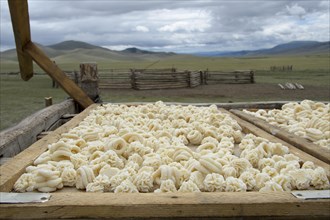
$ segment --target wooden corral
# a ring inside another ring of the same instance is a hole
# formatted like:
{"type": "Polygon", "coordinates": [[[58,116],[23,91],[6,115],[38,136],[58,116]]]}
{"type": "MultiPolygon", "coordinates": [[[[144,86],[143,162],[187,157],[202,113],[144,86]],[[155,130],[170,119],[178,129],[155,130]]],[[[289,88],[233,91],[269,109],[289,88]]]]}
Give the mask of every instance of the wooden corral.
{"type": "Polygon", "coordinates": [[[132,74],[132,70],[130,69],[100,69],[99,72],[99,88],[102,89],[125,89],[132,88],[132,84],[131,80],[132,74]]]}
{"type": "Polygon", "coordinates": [[[293,65],[290,65],[286,66],[270,66],[270,71],[282,71],[280,72],[292,71],[293,69],[293,65]]]}
{"type": "Polygon", "coordinates": [[[154,89],[165,89],[182,88],[189,87],[189,77],[190,72],[186,71],[178,71],[174,73],[172,72],[138,72],[134,71],[132,77],[133,82],[134,80],[134,85],[133,89],[139,90],[154,89]]]}
{"type": "Polygon", "coordinates": [[[238,71],[228,72],[214,71],[210,71],[206,70],[204,74],[205,74],[205,84],[224,84],[222,83],[231,84],[237,84],[241,83],[244,84],[251,83],[255,83],[254,76],[254,72],[252,71],[238,71]]]}
{"type": "Polygon", "coordinates": [[[126,88],[132,88],[137,90],[156,89],[192,88],[201,85],[212,84],[235,83],[254,83],[254,75],[253,71],[235,71],[231,72],[211,71],[187,71],[189,70],[180,71],[173,68],[171,69],[141,69],[119,70],[121,69],[113,70],[100,70],[100,82],[99,84],[101,89],[126,88]]]}
{"type": "MultiPolygon", "coordinates": [[[[237,218],[250,218],[257,217],[265,219],[283,218],[298,219],[308,219],[313,218],[322,219],[326,219],[330,216],[329,209],[329,199],[311,200],[303,200],[295,197],[289,192],[236,192],[232,193],[228,192],[200,193],[162,193],[158,194],[152,193],[124,194],[102,193],[88,193],[69,188],[52,193],[49,201],[42,203],[20,204],[0,204],[1,211],[0,216],[1,219],[15,218],[22,219],[65,218],[176,218],[198,218],[205,217],[222,218],[226,217],[237,218]]],[[[0,192],[7,192],[11,191],[15,182],[20,175],[25,172],[25,168],[29,165],[42,153],[47,150],[47,145],[55,142],[59,140],[61,134],[78,125],[97,105],[94,104],[55,131],[36,142],[1,167],[0,192]]],[[[325,168],[329,178],[329,165],[292,145],[276,137],[223,109],[220,110],[229,114],[237,121],[245,133],[252,133],[256,135],[267,139],[273,142],[278,142],[284,144],[289,147],[290,152],[300,157],[303,161],[308,160],[313,162],[317,165],[325,168]]]]}

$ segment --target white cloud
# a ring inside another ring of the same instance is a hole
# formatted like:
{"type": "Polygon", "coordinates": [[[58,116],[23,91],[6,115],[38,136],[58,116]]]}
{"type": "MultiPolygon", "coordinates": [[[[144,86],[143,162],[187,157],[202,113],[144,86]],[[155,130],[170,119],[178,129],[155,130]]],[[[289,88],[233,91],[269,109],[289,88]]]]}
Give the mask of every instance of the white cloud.
{"type": "Polygon", "coordinates": [[[164,26],[158,29],[159,31],[164,32],[175,32],[179,31],[194,32],[194,31],[203,32],[208,28],[210,27],[210,24],[202,22],[203,21],[197,21],[194,23],[192,23],[184,21],[178,21],[164,26]]]}
{"type": "Polygon", "coordinates": [[[108,45],[104,45],[102,46],[111,50],[115,50],[119,51],[123,50],[127,48],[137,47],[139,46],[133,45],[119,45],[111,46],[113,45],[107,46],[108,45]]]}
{"type": "MultiPolygon", "coordinates": [[[[49,1],[29,0],[29,8],[32,40],[45,45],[52,44],[66,40],[79,40],[98,45],[107,45],[107,47],[123,49],[132,46],[145,49],[173,51],[230,50],[256,49],[274,46],[278,44],[296,40],[306,40],[329,41],[329,1],[275,0],[262,1],[258,0],[241,1],[215,0],[161,0],[157,1],[143,0],[124,0],[98,1],[86,0],[77,2],[76,0],[55,0],[49,1]]],[[[15,47],[7,2],[0,0],[1,7],[0,34],[0,50],[15,47]]]]}
{"type": "Polygon", "coordinates": [[[290,16],[291,15],[301,17],[302,17],[306,14],[306,10],[302,7],[297,4],[295,4],[291,6],[286,6],[286,9],[290,16]]]}
{"type": "Polygon", "coordinates": [[[148,28],[144,26],[139,25],[135,27],[135,30],[139,32],[145,32],[143,33],[149,32],[149,29],[148,28]]]}

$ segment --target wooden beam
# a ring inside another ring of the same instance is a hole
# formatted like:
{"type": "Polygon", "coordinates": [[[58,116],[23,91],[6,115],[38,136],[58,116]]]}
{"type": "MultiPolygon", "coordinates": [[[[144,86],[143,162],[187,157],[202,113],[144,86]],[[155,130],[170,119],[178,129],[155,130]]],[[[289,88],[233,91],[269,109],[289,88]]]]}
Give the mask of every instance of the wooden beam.
{"type": "MultiPolygon", "coordinates": [[[[51,107],[45,108],[42,109],[29,116],[16,125],[0,132],[0,157],[12,157],[19,153],[28,147],[36,141],[39,133],[50,130],[54,129],[58,126],[64,121],[61,117],[66,114],[70,113],[71,114],[76,112],[75,105],[72,99],[68,99],[60,103],[52,105],[51,107]]],[[[0,175],[0,180],[2,177],[0,175]]]]}
{"type": "Polygon", "coordinates": [[[33,42],[29,42],[24,46],[23,51],[30,55],[35,62],[52,78],[66,91],[68,95],[69,95],[83,107],[86,108],[90,105],[94,103],[86,94],[83,90],[79,87],[68,77],[66,75],[62,70],[47,57],[33,42]]]}
{"type": "Polygon", "coordinates": [[[0,208],[5,211],[0,212],[0,219],[87,219],[85,218],[106,219],[192,219],[196,220],[205,218],[209,219],[280,219],[329,219],[329,199],[311,200],[303,200],[296,198],[289,192],[221,192],[195,193],[97,193],[75,192],[56,192],[51,194],[51,199],[45,203],[15,204],[1,204],[0,208]]]}
{"type": "Polygon", "coordinates": [[[31,41],[30,26],[29,22],[28,5],[27,0],[8,0],[9,9],[10,11],[13,29],[15,39],[17,55],[19,63],[21,78],[26,81],[33,77],[33,65],[32,58],[27,54],[23,52],[23,47],[31,41]]]}

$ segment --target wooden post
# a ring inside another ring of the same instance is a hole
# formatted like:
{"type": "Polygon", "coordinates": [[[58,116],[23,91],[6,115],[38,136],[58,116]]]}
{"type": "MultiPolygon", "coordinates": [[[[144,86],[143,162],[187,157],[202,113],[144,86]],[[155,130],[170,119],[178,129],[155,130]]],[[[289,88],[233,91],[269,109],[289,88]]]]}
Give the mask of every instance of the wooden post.
{"type": "Polygon", "coordinates": [[[137,90],[138,89],[136,85],[136,78],[135,69],[131,69],[131,86],[132,88],[137,90]]]}
{"type": "Polygon", "coordinates": [[[78,86],[80,83],[79,78],[79,74],[75,69],[73,73],[74,77],[74,81],[78,86]]]}
{"type": "Polygon", "coordinates": [[[96,63],[81,63],[80,66],[80,86],[85,93],[95,102],[98,102],[99,100],[99,92],[98,81],[99,81],[97,65],[96,63]]]}
{"type": "Polygon", "coordinates": [[[190,72],[186,70],[185,73],[186,73],[187,81],[187,85],[190,89],[192,86],[192,77],[191,72],[190,72]]]}
{"type": "Polygon", "coordinates": [[[204,82],[203,71],[199,71],[200,75],[200,79],[201,85],[204,85],[204,82]]]}
{"type": "Polygon", "coordinates": [[[51,106],[52,104],[52,97],[45,97],[45,107],[51,106]]]}
{"type": "Polygon", "coordinates": [[[255,83],[254,74],[254,72],[252,71],[250,71],[250,75],[251,83],[255,83]]]}
{"type": "Polygon", "coordinates": [[[204,70],[204,82],[206,86],[208,84],[207,81],[209,77],[209,72],[207,68],[205,72],[204,70]]]}
{"type": "Polygon", "coordinates": [[[16,46],[17,56],[19,63],[21,78],[26,81],[33,77],[33,65],[32,58],[28,54],[24,53],[23,48],[25,45],[31,41],[30,26],[29,22],[28,5],[27,0],[9,0],[8,2],[12,23],[15,40],[16,46]]]}

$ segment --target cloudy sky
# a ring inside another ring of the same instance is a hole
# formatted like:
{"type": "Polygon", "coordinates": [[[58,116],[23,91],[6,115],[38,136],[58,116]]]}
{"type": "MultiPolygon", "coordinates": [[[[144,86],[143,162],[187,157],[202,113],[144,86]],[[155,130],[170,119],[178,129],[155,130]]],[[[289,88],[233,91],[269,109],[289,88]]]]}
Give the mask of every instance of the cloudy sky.
{"type": "MultiPolygon", "coordinates": [[[[133,47],[156,51],[190,52],[203,51],[222,51],[266,48],[290,41],[305,40],[329,41],[329,0],[324,1],[312,0],[307,1],[283,0],[247,0],[243,1],[229,0],[192,0],[188,1],[180,0],[93,0],[29,0],[30,23],[33,41],[46,45],[52,44],[67,40],[79,40],[117,50],[133,47]]],[[[1,17],[0,50],[5,50],[14,47],[14,41],[7,2],[6,0],[1,0],[1,17]]]]}

